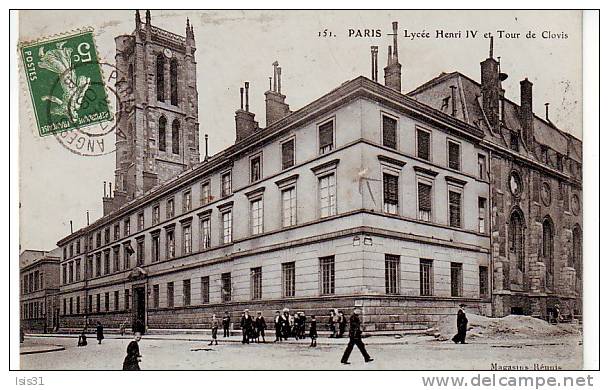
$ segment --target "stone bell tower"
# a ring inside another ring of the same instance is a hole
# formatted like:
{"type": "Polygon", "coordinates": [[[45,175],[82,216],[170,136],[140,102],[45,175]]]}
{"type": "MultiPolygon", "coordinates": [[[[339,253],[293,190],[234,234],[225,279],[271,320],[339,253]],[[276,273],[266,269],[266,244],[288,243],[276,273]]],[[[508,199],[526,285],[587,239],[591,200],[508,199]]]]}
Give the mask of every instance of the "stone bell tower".
{"type": "Polygon", "coordinates": [[[141,195],[156,186],[171,179],[199,162],[199,132],[194,31],[187,18],[184,37],[152,25],[150,12],[146,10],[145,23],[141,20],[139,11],[135,12],[135,29],[133,33],[116,37],[116,82],[117,102],[115,192],[108,198],[104,198],[104,214],[108,202],[108,212],[141,195]]]}

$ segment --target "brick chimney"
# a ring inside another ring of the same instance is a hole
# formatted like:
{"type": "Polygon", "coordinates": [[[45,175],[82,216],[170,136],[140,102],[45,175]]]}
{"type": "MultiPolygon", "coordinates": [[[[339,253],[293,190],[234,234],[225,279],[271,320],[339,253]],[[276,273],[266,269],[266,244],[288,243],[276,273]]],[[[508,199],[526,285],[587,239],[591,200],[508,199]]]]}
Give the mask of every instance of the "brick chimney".
{"type": "Polygon", "coordinates": [[[271,124],[278,121],[286,116],[290,114],[289,105],[285,103],[286,96],[281,94],[281,68],[276,60],[273,64],[273,72],[272,85],[269,85],[269,90],[265,92],[266,112],[266,124],[267,128],[271,124]]]}
{"type": "Polygon", "coordinates": [[[493,58],[493,39],[491,36],[489,53],[489,57],[482,62],[481,63],[481,81],[482,91],[483,109],[486,116],[493,131],[498,131],[500,122],[500,107],[499,109],[501,90],[501,83],[499,67],[499,62],[493,58]]]}
{"type": "Polygon", "coordinates": [[[534,117],[532,107],[532,88],[533,84],[526,78],[520,82],[520,105],[519,114],[522,131],[522,138],[528,149],[532,148],[534,140],[534,134],[533,121],[534,117]]]}
{"type": "Polygon", "coordinates": [[[235,115],[236,129],[236,143],[246,138],[255,132],[259,129],[258,123],[254,119],[256,114],[249,112],[249,82],[245,82],[245,109],[244,106],[244,88],[240,88],[241,102],[240,109],[236,111],[235,115]]]}
{"type": "Polygon", "coordinates": [[[398,59],[398,45],[397,41],[398,29],[398,22],[392,22],[393,32],[393,51],[391,46],[388,47],[388,56],[387,65],[384,69],[385,86],[386,86],[399,92],[401,92],[401,65],[398,59]]]}

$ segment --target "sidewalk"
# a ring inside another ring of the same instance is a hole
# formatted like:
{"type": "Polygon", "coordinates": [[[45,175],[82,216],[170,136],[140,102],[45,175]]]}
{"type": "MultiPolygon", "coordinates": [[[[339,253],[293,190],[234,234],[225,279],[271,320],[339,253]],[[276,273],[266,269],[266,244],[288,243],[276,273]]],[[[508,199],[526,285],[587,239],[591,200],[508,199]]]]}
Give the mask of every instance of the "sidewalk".
{"type": "Polygon", "coordinates": [[[20,344],[20,355],[24,355],[41,353],[61,351],[66,349],[62,346],[46,344],[32,344],[28,345],[25,341],[24,343],[20,344]]]}

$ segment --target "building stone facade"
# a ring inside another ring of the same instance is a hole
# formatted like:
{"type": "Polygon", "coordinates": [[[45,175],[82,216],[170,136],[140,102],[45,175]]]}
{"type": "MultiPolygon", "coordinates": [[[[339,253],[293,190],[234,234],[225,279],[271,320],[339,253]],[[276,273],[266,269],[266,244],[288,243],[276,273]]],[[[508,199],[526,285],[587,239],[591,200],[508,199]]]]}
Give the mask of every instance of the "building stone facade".
{"type": "Polygon", "coordinates": [[[52,251],[25,250],[20,255],[20,312],[21,328],[26,331],[47,332],[57,327],[59,323],[59,313],[58,298],[60,278],[60,262],[61,256],[59,247],[52,251]]]}
{"type": "MultiPolygon", "coordinates": [[[[581,302],[581,248],[578,258],[558,243],[567,238],[576,249],[573,230],[578,228],[581,246],[581,209],[567,211],[564,199],[581,198],[581,142],[502,97],[501,81],[505,79],[492,55],[482,64],[484,87],[458,73],[444,74],[407,94],[401,92],[401,67],[395,38],[385,70],[385,86],[378,82],[378,48],[372,48],[372,78],[356,77],[300,109],[291,112],[281,88],[281,68],[274,62],[272,84],[266,94],[267,127],[261,128],[249,108],[249,83],[242,88],[241,105],[235,114],[236,144],[198,162],[196,84],[188,75],[188,91],[177,93],[187,101],[182,119],[190,132],[179,139],[191,139],[188,163],[169,165],[148,142],[162,134],[161,116],[177,115],[154,100],[161,97],[155,89],[162,67],[146,70],[134,68],[134,94],[148,96],[132,123],[121,117],[119,128],[133,128],[134,141],[125,143],[117,137],[117,186],[104,217],[57,242],[62,249],[78,244],[84,250],[62,257],[62,266],[80,266],[79,279],[61,281],[61,299],[86,301],[79,312],[61,312],[61,328],[79,328],[87,321],[101,320],[107,327],[140,320],[150,329],[207,327],[212,314],[230,311],[234,318],[245,308],[262,311],[267,316],[284,307],[323,316],[331,309],[361,307],[367,331],[422,329],[454,311],[458,303],[467,303],[471,310],[485,315],[524,313],[545,316],[545,308],[557,301],[576,311],[581,302]],[[553,244],[541,252],[544,228],[551,218],[553,244]],[[505,145],[505,138],[517,132],[518,150],[505,145]],[[535,188],[550,185],[550,203],[535,188]],[[545,145],[549,160],[539,160],[540,145],[545,145]],[[521,124],[528,114],[530,138],[521,124]],[[551,163],[561,154],[562,170],[551,163]],[[155,181],[146,182],[149,173],[156,173],[155,181]],[[541,144],[538,140],[556,140],[550,145],[541,144]],[[144,147],[125,151],[132,144],[144,147]]],[[[136,14],[136,33],[117,38],[117,68],[128,69],[128,58],[121,54],[134,40],[136,51],[149,47],[147,58],[152,59],[175,41],[184,42],[186,63],[194,77],[194,35],[188,23],[186,39],[169,33],[156,40],[149,13],[143,25],[136,14]]]]}

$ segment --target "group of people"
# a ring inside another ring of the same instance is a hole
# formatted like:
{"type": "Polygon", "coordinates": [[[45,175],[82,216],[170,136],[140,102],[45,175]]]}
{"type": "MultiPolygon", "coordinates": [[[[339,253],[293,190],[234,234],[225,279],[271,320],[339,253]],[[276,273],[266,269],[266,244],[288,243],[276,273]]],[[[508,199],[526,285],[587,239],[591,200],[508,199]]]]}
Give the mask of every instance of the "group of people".
{"type": "MultiPolygon", "coordinates": [[[[294,314],[289,313],[291,312],[285,307],[281,313],[278,309],[275,313],[274,319],[275,337],[274,342],[280,342],[293,337],[297,340],[304,339],[307,337],[306,332],[306,321],[307,319],[304,312],[298,312],[294,314]]],[[[311,316],[311,323],[315,322],[314,331],[314,337],[317,338],[315,316],[311,316]]],[[[308,336],[311,337],[311,332],[308,336]]],[[[310,325],[310,331],[312,326],[310,325]]]]}

